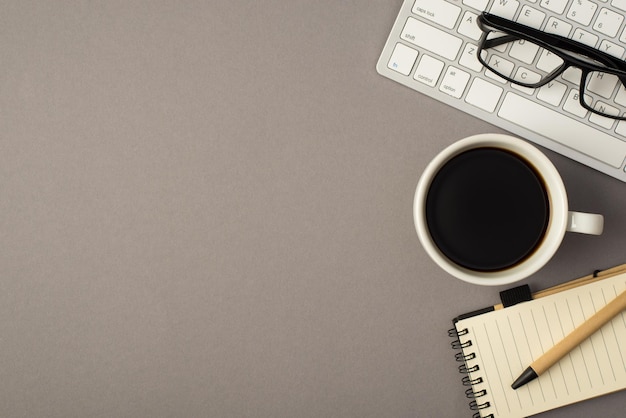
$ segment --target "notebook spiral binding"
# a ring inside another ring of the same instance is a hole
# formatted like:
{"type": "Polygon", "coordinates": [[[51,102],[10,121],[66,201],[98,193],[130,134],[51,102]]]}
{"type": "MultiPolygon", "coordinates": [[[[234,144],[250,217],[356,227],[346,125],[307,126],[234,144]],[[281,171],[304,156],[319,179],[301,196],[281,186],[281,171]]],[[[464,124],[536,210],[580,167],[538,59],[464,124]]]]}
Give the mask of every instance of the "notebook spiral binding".
{"type": "MultiPolygon", "coordinates": [[[[487,389],[475,390],[474,386],[483,382],[483,377],[477,377],[473,379],[468,374],[481,370],[478,364],[471,365],[467,362],[476,358],[476,354],[472,352],[466,353],[460,351],[454,354],[456,361],[462,363],[458,368],[460,373],[465,375],[462,379],[462,384],[468,387],[465,392],[467,399],[473,399],[469,403],[470,410],[475,411],[472,418],[481,418],[480,411],[491,406],[488,401],[481,402],[480,398],[487,395],[487,389]]],[[[470,332],[467,328],[460,330],[453,328],[448,331],[448,336],[455,339],[450,346],[455,350],[461,350],[472,346],[472,339],[467,339],[463,341],[459,338],[466,335],[470,332]]],[[[482,418],[495,418],[492,413],[482,418]]]]}

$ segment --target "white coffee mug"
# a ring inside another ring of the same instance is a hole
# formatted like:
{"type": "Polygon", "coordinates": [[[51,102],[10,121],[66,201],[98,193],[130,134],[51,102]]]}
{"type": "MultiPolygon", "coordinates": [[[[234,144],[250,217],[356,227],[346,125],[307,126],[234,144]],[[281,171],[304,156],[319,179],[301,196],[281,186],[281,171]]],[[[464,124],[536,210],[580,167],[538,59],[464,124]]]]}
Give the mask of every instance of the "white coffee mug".
{"type": "Polygon", "coordinates": [[[414,221],[419,240],[428,254],[443,270],[460,279],[470,283],[482,285],[504,285],[527,278],[545,265],[553,256],[561,244],[566,231],[597,235],[602,233],[604,221],[602,215],[569,211],[566,191],[562,180],[557,170],[547,157],[537,148],[525,141],[511,136],[498,134],[480,134],[459,140],[442,151],[429,163],[419,180],[414,199],[414,221]],[[531,254],[516,264],[496,271],[488,271],[476,270],[457,264],[444,254],[436,244],[430,233],[426,217],[426,202],[431,183],[442,167],[453,158],[467,151],[483,148],[499,149],[511,153],[529,164],[541,178],[549,206],[547,226],[540,242],[534,249],[531,254]]]}

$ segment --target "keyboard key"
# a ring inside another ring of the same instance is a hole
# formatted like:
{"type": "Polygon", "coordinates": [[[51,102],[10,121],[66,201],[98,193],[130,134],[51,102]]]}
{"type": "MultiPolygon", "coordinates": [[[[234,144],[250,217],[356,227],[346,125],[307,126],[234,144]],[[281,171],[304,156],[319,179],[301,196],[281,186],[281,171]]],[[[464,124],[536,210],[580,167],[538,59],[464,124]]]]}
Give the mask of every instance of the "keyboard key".
{"type": "Polygon", "coordinates": [[[546,32],[558,35],[565,37],[569,37],[569,35],[572,29],[572,25],[566,22],[553,17],[549,17],[548,21],[544,30],[546,32]]]}
{"type": "Polygon", "coordinates": [[[537,68],[545,72],[549,73],[561,66],[564,62],[562,58],[555,54],[549,51],[544,49],[541,54],[539,59],[536,65],[537,68]]]}
{"type": "Polygon", "coordinates": [[[455,59],[462,45],[462,40],[444,31],[429,25],[414,18],[409,17],[402,31],[401,38],[415,45],[425,49],[435,54],[451,60],[455,59]]]}
{"type": "Polygon", "coordinates": [[[594,24],[593,28],[598,31],[610,37],[616,36],[622,23],[624,20],[624,16],[610,10],[604,7],[600,12],[594,24]]]}
{"type": "Polygon", "coordinates": [[[623,84],[620,84],[620,87],[617,94],[615,98],[615,102],[623,106],[626,106],[626,89],[623,84]]]}
{"type": "Polygon", "coordinates": [[[517,20],[519,23],[536,29],[540,29],[546,15],[545,13],[538,10],[525,5],[523,7],[517,20]]]}
{"type": "Polygon", "coordinates": [[[620,135],[626,137],[626,121],[619,121],[619,122],[616,128],[615,132],[620,135]]]}
{"type": "MultiPolygon", "coordinates": [[[[589,119],[590,122],[595,124],[606,129],[611,129],[615,122],[615,120],[596,114],[592,113],[589,119]]],[[[603,113],[613,115],[618,115],[620,110],[601,101],[595,103],[594,109],[603,113]]]]}
{"type": "Polygon", "coordinates": [[[581,70],[575,67],[570,67],[565,70],[561,76],[563,79],[568,81],[578,86],[580,85],[582,74],[581,70]]]}
{"type": "Polygon", "coordinates": [[[417,51],[401,43],[397,43],[392,54],[388,64],[388,68],[408,76],[413,66],[418,55],[417,51]]]}
{"type": "Polygon", "coordinates": [[[413,13],[443,26],[451,30],[455,25],[461,11],[461,8],[445,1],[439,0],[416,0],[412,10],[413,13]]]}
{"type": "MultiPolygon", "coordinates": [[[[498,71],[505,76],[509,78],[512,73],[514,68],[514,63],[510,61],[504,59],[498,56],[492,55],[489,60],[489,66],[494,69],[498,71]]],[[[506,83],[506,80],[490,70],[485,71],[486,76],[502,83],[506,83]]]]}
{"type": "Polygon", "coordinates": [[[559,106],[567,90],[567,86],[564,84],[557,81],[552,81],[545,85],[540,88],[537,94],[538,99],[554,106],[559,106]]]}
{"type": "Polygon", "coordinates": [[[519,40],[512,43],[511,49],[509,53],[510,56],[519,60],[527,64],[532,64],[539,50],[539,46],[531,42],[527,42],[523,40],[519,40]]]}
{"type": "MultiPolygon", "coordinates": [[[[583,107],[580,103],[579,94],[579,90],[571,90],[563,106],[563,110],[571,114],[580,118],[586,117],[589,111],[583,107]]],[[[590,103],[591,99],[585,101],[586,103],[590,103]]]]}
{"type": "Polygon", "coordinates": [[[468,73],[457,68],[450,66],[447,70],[439,90],[453,97],[457,98],[461,97],[466,87],[470,77],[468,73]]]}
{"type": "Polygon", "coordinates": [[[477,77],[473,82],[466,97],[466,102],[471,104],[488,112],[493,113],[503,92],[502,88],[477,77]]]}
{"type": "Polygon", "coordinates": [[[474,40],[474,41],[478,41],[482,35],[482,31],[476,23],[477,14],[467,11],[464,15],[458,28],[459,33],[468,37],[474,40]]]}
{"type": "Polygon", "coordinates": [[[589,156],[617,168],[621,167],[626,155],[626,143],[610,135],[603,133],[584,123],[579,122],[553,110],[513,93],[507,93],[498,113],[499,116],[515,124],[551,138],[555,141],[568,147],[576,149],[589,156]]]}
{"type": "Polygon", "coordinates": [[[432,87],[435,86],[440,76],[444,66],[443,62],[427,55],[424,55],[420,61],[417,68],[414,76],[415,80],[419,81],[432,87]]]}
{"type": "Polygon", "coordinates": [[[473,8],[481,12],[486,9],[487,6],[489,2],[489,0],[463,0],[463,4],[473,8]]]}
{"type": "Polygon", "coordinates": [[[567,7],[568,0],[541,0],[540,5],[548,10],[552,11],[558,14],[562,14],[564,12],[566,5],[567,7]]]}
{"type": "Polygon", "coordinates": [[[618,77],[611,75],[599,72],[591,72],[587,77],[587,82],[586,89],[603,97],[609,99],[612,95],[619,81],[618,77]]]}
{"type": "Polygon", "coordinates": [[[613,0],[611,3],[611,5],[621,10],[626,11],[626,0],[613,0]]]}
{"type": "Polygon", "coordinates": [[[625,48],[621,46],[606,40],[603,40],[598,48],[605,52],[611,55],[620,59],[622,58],[625,52],[625,48]]]}
{"type": "Polygon", "coordinates": [[[588,0],[575,0],[572,4],[567,14],[567,17],[572,20],[586,26],[589,25],[598,6],[594,3],[588,0]]]}
{"type": "MultiPolygon", "coordinates": [[[[522,80],[528,83],[538,83],[541,79],[541,75],[535,72],[523,67],[519,67],[516,71],[515,80],[522,80]]],[[[535,90],[534,88],[530,88],[522,86],[512,83],[511,86],[515,89],[530,95],[534,94],[535,90]]]]}
{"type": "Polygon", "coordinates": [[[467,43],[463,51],[459,60],[459,64],[476,72],[482,71],[483,67],[482,63],[477,59],[477,46],[470,43],[467,43]]]}
{"type": "Polygon", "coordinates": [[[595,48],[599,38],[596,35],[581,29],[577,28],[573,35],[573,39],[579,42],[595,48]]]}
{"type": "Polygon", "coordinates": [[[519,2],[516,0],[497,0],[491,5],[490,13],[511,20],[513,20],[516,12],[519,6],[519,2]]]}

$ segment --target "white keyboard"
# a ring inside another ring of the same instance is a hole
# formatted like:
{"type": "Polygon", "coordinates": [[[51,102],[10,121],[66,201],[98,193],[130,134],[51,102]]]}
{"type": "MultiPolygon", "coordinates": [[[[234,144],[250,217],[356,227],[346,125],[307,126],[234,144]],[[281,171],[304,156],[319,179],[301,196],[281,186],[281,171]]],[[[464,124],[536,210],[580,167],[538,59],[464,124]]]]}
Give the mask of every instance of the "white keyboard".
{"type": "MultiPolygon", "coordinates": [[[[570,68],[550,84],[538,89],[530,89],[511,84],[483,68],[476,58],[476,46],[482,32],[476,24],[476,18],[483,10],[535,28],[569,37],[602,50],[622,59],[626,56],[626,0],[405,0],[377,64],[377,71],[382,75],[461,110],[618,179],[626,183],[626,121],[618,121],[591,113],[580,105],[578,99],[580,76],[579,70],[570,68]]],[[[613,91],[601,93],[596,104],[619,114],[626,113],[626,88],[617,85],[613,91]]],[[[512,56],[506,62],[513,67],[525,65],[522,60],[536,63],[539,58],[512,56]]]]}

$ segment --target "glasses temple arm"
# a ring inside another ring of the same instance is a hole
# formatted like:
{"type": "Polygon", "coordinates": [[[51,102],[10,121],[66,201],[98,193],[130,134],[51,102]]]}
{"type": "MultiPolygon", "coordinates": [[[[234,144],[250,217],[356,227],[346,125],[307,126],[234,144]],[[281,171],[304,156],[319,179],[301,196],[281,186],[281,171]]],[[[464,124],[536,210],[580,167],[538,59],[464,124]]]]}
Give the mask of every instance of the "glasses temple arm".
{"type": "Polygon", "coordinates": [[[484,40],[480,39],[484,49],[493,48],[497,47],[501,45],[515,41],[520,39],[519,37],[512,35],[506,35],[495,38],[490,39],[486,39],[488,32],[483,33],[484,40]]]}
{"type": "Polygon", "coordinates": [[[482,14],[478,16],[477,23],[486,38],[488,33],[496,31],[506,34],[505,36],[484,41],[485,47],[491,47],[498,46],[512,40],[524,39],[533,42],[561,50],[564,53],[571,52],[592,58],[611,68],[626,72],[626,62],[599,50],[571,39],[523,25],[518,23],[484,11],[482,14]]]}

